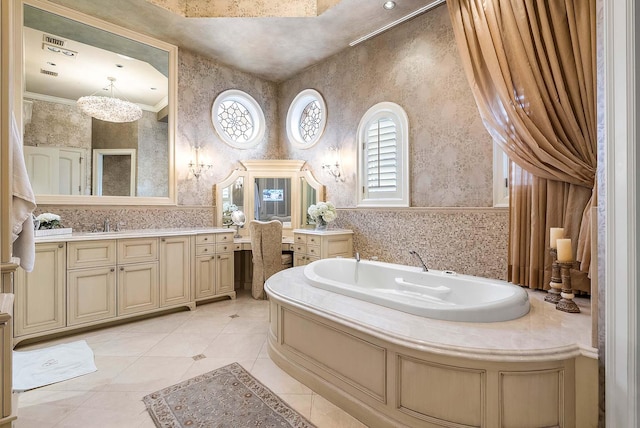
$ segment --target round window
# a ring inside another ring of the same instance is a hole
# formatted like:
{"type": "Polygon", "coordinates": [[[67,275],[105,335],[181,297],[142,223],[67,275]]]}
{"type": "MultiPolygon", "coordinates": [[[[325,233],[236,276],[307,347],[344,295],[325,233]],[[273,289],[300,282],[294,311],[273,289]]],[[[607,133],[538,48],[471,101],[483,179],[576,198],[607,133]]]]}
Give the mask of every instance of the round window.
{"type": "Polygon", "coordinates": [[[238,90],[227,90],[218,95],[213,104],[212,111],[212,121],[216,131],[222,140],[233,147],[243,149],[247,149],[255,147],[259,144],[264,136],[265,130],[265,119],[263,111],[255,99],[245,92],[238,90]]]}
{"type": "Polygon", "coordinates": [[[306,89],[301,92],[295,97],[290,106],[288,111],[286,124],[288,137],[291,144],[300,148],[309,148],[318,142],[324,131],[327,115],[325,102],[320,93],[312,89],[306,89]]]}

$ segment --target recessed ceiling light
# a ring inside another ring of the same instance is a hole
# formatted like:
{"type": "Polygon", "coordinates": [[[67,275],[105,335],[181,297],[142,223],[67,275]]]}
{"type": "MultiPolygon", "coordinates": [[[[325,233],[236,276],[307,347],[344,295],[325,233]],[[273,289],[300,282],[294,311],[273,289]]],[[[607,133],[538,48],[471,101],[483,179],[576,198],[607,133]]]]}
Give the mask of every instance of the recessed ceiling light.
{"type": "Polygon", "coordinates": [[[58,64],[51,62],[47,62],[48,65],[52,66],[56,66],[58,64]]]}
{"type": "Polygon", "coordinates": [[[394,9],[396,5],[395,1],[386,1],[383,5],[384,9],[389,10],[390,10],[394,9]]]}
{"type": "Polygon", "coordinates": [[[152,87],[149,89],[153,90],[157,90],[157,88],[156,87],[152,87]]]}
{"type": "Polygon", "coordinates": [[[121,64],[116,64],[114,65],[118,68],[122,68],[125,67],[121,64]]]}

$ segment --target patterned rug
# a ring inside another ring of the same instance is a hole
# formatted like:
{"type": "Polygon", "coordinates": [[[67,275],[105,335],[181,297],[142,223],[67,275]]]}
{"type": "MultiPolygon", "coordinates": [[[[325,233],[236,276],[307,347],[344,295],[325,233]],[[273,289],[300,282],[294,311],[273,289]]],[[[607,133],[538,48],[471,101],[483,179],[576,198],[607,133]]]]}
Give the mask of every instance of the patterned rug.
{"type": "Polygon", "coordinates": [[[143,400],[156,425],[161,428],[172,427],[227,427],[231,428],[248,427],[280,427],[313,428],[312,424],[251,375],[237,363],[231,364],[145,396],[143,400]]]}

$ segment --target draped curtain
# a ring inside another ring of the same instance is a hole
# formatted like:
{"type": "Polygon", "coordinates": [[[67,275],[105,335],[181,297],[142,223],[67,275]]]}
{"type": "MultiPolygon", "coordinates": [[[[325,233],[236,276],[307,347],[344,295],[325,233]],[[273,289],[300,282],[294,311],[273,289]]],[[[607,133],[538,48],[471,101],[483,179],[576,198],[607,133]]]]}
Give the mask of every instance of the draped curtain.
{"type": "Polygon", "coordinates": [[[572,238],[573,253],[577,260],[573,283],[574,289],[589,291],[588,273],[590,265],[590,207],[595,204],[596,138],[596,79],[595,0],[447,0],[448,6],[462,62],[485,127],[511,160],[510,185],[509,281],[530,287],[548,289],[551,262],[548,252],[550,227],[565,227],[566,237],[572,238]]]}

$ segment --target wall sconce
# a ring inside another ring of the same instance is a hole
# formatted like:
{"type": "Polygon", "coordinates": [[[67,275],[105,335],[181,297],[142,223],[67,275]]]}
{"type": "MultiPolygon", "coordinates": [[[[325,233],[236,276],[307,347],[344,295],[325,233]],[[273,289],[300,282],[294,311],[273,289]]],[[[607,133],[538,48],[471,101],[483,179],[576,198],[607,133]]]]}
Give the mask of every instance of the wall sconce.
{"type": "Polygon", "coordinates": [[[195,147],[195,160],[190,160],[188,164],[190,174],[198,180],[204,174],[212,168],[212,164],[208,164],[201,160],[199,155],[200,147],[195,147]]]}
{"type": "Polygon", "coordinates": [[[326,171],[333,176],[336,182],[345,180],[341,177],[340,160],[340,156],[339,149],[334,146],[330,146],[324,162],[322,165],[322,169],[326,171]]]}

